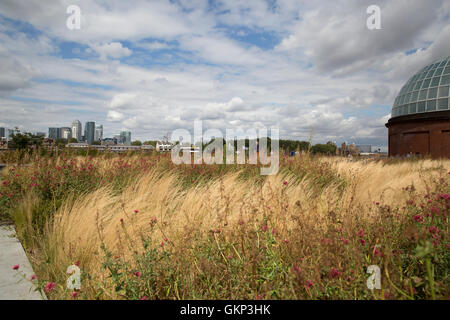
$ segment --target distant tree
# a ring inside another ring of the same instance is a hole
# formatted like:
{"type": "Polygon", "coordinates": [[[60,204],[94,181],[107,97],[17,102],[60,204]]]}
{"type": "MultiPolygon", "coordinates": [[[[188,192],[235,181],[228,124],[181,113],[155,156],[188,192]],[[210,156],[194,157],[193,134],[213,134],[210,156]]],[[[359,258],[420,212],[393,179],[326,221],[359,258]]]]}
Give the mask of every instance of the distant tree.
{"type": "Polygon", "coordinates": [[[76,143],[79,141],[77,139],[72,137],[73,138],[69,138],[68,143],[76,143]]]}
{"type": "Polygon", "coordinates": [[[142,144],[142,142],[138,140],[136,140],[132,142],[131,145],[134,146],[141,146],[142,144]]]}
{"type": "Polygon", "coordinates": [[[329,154],[327,153],[334,154],[336,153],[336,145],[332,144],[315,144],[311,149],[312,152],[316,154],[318,153],[325,154],[329,154]]]}
{"type": "Polygon", "coordinates": [[[94,141],[90,144],[93,145],[101,145],[101,142],[99,141],[94,141]]]}
{"type": "Polygon", "coordinates": [[[144,145],[151,145],[155,147],[156,147],[156,145],[157,141],[155,140],[151,140],[143,142],[144,145]]]}
{"type": "Polygon", "coordinates": [[[24,149],[31,145],[32,140],[31,137],[31,133],[22,133],[17,126],[15,129],[10,131],[10,136],[12,143],[13,147],[19,149],[24,149]]]}

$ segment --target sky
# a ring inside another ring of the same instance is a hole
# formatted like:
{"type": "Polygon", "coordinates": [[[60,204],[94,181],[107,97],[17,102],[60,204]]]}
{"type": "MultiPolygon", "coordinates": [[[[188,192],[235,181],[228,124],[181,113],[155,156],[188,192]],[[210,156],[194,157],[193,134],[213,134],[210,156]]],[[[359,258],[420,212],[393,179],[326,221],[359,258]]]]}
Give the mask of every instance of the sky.
{"type": "Polygon", "coordinates": [[[203,128],[226,129],[279,128],[281,139],[311,140],[318,144],[330,141],[387,146],[387,130],[384,125],[390,117],[391,106],[402,85],[418,70],[437,59],[450,56],[450,1],[402,0],[391,1],[379,0],[318,1],[270,0],[225,1],[199,0],[146,1],[96,0],[79,1],[73,0],[1,0],[0,5],[0,127],[18,127],[22,130],[48,132],[48,127],[70,126],[73,120],[93,121],[104,126],[104,137],[110,137],[122,130],[132,131],[132,140],[158,139],[178,128],[193,130],[194,120],[203,120],[203,128]],[[381,30],[369,30],[366,25],[368,6],[373,4],[381,7],[381,30]],[[68,5],[77,5],[81,10],[80,29],[70,30],[65,23],[70,15],[66,12],[68,5]]]}

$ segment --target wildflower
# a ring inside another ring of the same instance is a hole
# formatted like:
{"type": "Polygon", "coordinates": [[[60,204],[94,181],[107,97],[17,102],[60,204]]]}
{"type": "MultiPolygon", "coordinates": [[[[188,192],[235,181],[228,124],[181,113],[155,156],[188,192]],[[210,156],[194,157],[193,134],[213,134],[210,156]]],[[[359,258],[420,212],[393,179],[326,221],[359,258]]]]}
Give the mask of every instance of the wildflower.
{"type": "Polygon", "coordinates": [[[164,241],[162,241],[160,245],[162,246],[160,247],[164,247],[164,241]]]}
{"type": "Polygon", "coordinates": [[[378,205],[381,203],[377,202],[374,204],[378,205]]]}
{"type": "Polygon", "coordinates": [[[138,214],[136,213],[139,213],[139,210],[135,209],[134,212],[134,213],[138,214]]]}
{"type": "Polygon", "coordinates": [[[263,225],[262,227],[262,231],[265,232],[267,231],[268,227],[267,225],[263,225]]]}
{"type": "Polygon", "coordinates": [[[349,240],[342,237],[339,239],[341,240],[343,244],[348,244],[349,242],[349,240]]]}
{"type": "Polygon", "coordinates": [[[14,265],[12,269],[14,270],[18,270],[19,268],[19,264],[15,265],[14,265]]]}
{"type": "Polygon", "coordinates": [[[288,181],[285,180],[283,183],[286,187],[288,185],[288,181]]]}
{"type": "Polygon", "coordinates": [[[362,238],[365,234],[361,228],[357,233],[358,236],[362,238]]]}
{"type": "Polygon", "coordinates": [[[139,278],[140,276],[141,278],[141,273],[138,271],[134,273],[135,276],[139,278]]]}
{"type": "Polygon", "coordinates": [[[50,282],[45,286],[45,290],[48,294],[48,292],[52,291],[56,284],[54,282],[50,282]]]}
{"type": "Polygon", "coordinates": [[[362,246],[365,246],[366,242],[364,239],[360,239],[360,242],[362,246]]]}
{"type": "Polygon", "coordinates": [[[283,240],[285,244],[288,244],[289,242],[289,240],[287,239],[285,239],[283,240]]]}
{"type": "Polygon", "coordinates": [[[336,278],[340,276],[341,274],[341,272],[337,269],[333,267],[331,270],[329,276],[330,274],[330,278],[336,278]]]}
{"type": "Polygon", "coordinates": [[[140,300],[148,300],[147,296],[143,296],[140,300]]]}
{"type": "Polygon", "coordinates": [[[30,278],[30,281],[32,281],[38,278],[37,277],[37,276],[33,274],[30,278]]]}
{"type": "Polygon", "coordinates": [[[75,261],[74,265],[77,266],[81,265],[80,264],[80,261],[78,260],[76,261],[75,261]]]}
{"type": "Polygon", "coordinates": [[[392,297],[392,296],[387,290],[384,294],[385,299],[391,299],[392,297]]]}
{"type": "Polygon", "coordinates": [[[327,245],[330,243],[331,243],[331,239],[327,238],[324,238],[323,241],[324,244],[327,245]]]}
{"type": "Polygon", "coordinates": [[[423,221],[423,217],[420,215],[416,215],[413,217],[416,222],[422,222],[423,221]]]}
{"type": "Polygon", "coordinates": [[[72,294],[72,297],[75,298],[78,296],[78,292],[74,291],[72,294]]]}
{"type": "Polygon", "coordinates": [[[431,234],[435,234],[439,233],[439,229],[438,228],[434,226],[430,226],[428,230],[431,234]]]}
{"type": "Polygon", "coordinates": [[[124,220],[123,219],[122,217],[120,220],[120,221],[122,224],[124,220]]]}
{"type": "Polygon", "coordinates": [[[293,273],[301,273],[301,268],[300,268],[296,265],[294,265],[291,270],[292,270],[293,273]]]}
{"type": "Polygon", "coordinates": [[[262,300],[264,296],[262,295],[264,294],[258,294],[255,298],[255,300],[262,300]]]}
{"type": "Polygon", "coordinates": [[[313,285],[313,284],[312,280],[307,280],[309,281],[306,281],[304,285],[306,289],[307,288],[308,289],[312,287],[313,285]]]}

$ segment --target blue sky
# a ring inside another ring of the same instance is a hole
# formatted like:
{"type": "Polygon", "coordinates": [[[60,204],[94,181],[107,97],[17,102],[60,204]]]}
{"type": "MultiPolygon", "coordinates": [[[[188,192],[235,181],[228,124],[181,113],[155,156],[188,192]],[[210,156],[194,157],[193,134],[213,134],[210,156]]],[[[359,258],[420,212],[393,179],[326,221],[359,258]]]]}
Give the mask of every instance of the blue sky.
{"type": "Polygon", "coordinates": [[[368,1],[244,1],[140,1],[19,1],[8,0],[0,2],[0,126],[11,128],[17,126],[24,130],[46,132],[48,127],[67,126],[75,119],[103,124],[106,136],[111,136],[121,130],[132,130],[132,139],[156,139],[177,128],[192,130],[194,120],[203,120],[206,129],[278,127],[282,138],[305,140],[313,133],[313,142],[342,141],[387,146],[387,130],[384,126],[390,115],[391,105],[403,83],[419,69],[435,60],[450,54],[449,4],[445,1],[434,0],[432,7],[428,1],[379,1],[383,29],[370,31],[366,27],[368,1]],[[69,30],[66,26],[66,9],[72,3],[81,8],[81,30],[69,30]]]}

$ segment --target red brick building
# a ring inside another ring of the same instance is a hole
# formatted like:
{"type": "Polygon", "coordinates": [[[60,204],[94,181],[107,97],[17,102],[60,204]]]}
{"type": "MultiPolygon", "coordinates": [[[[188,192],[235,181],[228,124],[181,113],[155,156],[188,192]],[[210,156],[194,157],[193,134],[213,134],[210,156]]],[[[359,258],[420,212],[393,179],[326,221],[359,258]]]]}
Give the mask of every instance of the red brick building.
{"type": "Polygon", "coordinates": [[[450,157],[450,107],[449,103],[450,81],[450,57],[438,61],[424,68],[408,80],[401,90],[394,103],[391,114],[391,118],[386,125],[389,131],[389,156],[422,155],[430,155],[435,158],[444,157],[450,157]]]}

